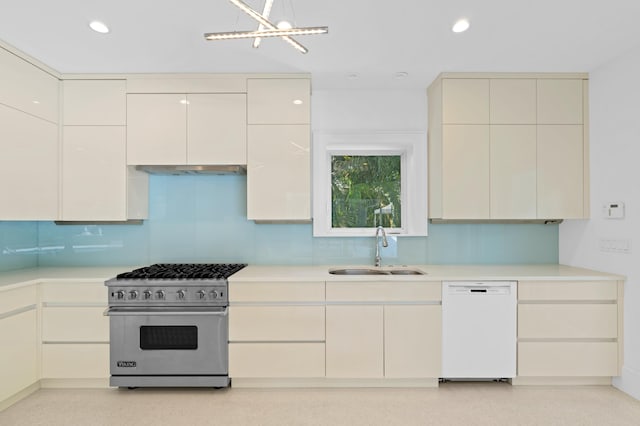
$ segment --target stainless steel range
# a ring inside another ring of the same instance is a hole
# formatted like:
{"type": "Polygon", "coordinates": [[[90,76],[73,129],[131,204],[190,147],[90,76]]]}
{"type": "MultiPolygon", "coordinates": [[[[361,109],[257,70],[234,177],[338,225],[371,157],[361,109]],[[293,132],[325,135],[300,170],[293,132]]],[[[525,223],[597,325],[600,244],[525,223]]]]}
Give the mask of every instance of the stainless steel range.
{"type": "Polygon", "coordinates": [[[228,277],[246,266],[245,264],[157,264],[123,273],[105,282],[109,289],[109,307],[104,314],[110,316],[110,385],[122,387],[162,387],[166,386],[209,387],[224,387],[229,385],[228,370],[228,277]]]}

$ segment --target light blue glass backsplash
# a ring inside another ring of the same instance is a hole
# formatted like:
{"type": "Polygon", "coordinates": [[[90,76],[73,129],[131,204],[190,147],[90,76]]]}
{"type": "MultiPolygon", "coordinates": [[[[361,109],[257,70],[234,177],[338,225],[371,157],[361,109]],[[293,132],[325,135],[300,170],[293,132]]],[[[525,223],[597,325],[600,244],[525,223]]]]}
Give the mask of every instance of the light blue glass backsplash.
{"type": "MultiPolygon", "coordinates": [[[[312,225],[258,225],[246,219],[246,176],[150,176],[150,217],[141,225],[116,225],[58,226],[51,222],[37,222],[37,231],[39,250],[38,262],[41,266],[142,265],[159,262],[245,262],[251,264],[349,264],[372,263],[374,254],[374,238],[312,238],[312,225]]],[[[429,237],[409,237],[394,239],[382,252],[384,264],[487,264],[558,263],[558,225],[510,224],[429,224],[429,237]]],[[[24,240],[27,241],[37,233],[24,224],[24,240]]],[[[25,262],[34,258],[24,255],[25,262]]],[[[11,228],[10,235],[18,230],[11,228]]]]}
{"type": "Polygon", "coordinates": [[[24,268],[33,267],[38,265],[38,226],[37,222],[26,222],[0,221],[0,271],[5,271],[24,268]]]}
{"type": "MultiPolygon", "coordinates": [[[[37,266],[140,265],[158,262],[244,262],[252,264],[345,264],[371,263],[374,251],[373,238],[313,238],[311,225],[258,225],[246,219],[246,176],[150,176],[150,218],[141,225],[112,225],[58,226],[51,222],[0,222],[0,271],[37,266]]],[[[411,237],[391,239],[389,247],[382,250],[384,264],[523,263],[556,263],[558,259],[558,225],[455,224],[429,224],[429,237],[411,237]]]]}

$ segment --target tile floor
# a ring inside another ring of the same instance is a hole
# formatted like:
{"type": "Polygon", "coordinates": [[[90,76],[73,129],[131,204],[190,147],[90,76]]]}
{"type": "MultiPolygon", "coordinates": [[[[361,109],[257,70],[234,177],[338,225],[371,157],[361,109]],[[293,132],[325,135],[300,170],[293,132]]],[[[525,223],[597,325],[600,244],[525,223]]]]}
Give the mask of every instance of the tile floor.
{"type": "Polygon", "coordinates": [[[49,426],[102,425],[189,425],[266,425],[479,425],[564,425],[597,426],[640,425],[640,402],[613,388],[605,386],[581,387],[515,387],[501,383],[445,383],[438,389],[375,389],[371,388],[349,389],[226,389],[220,390],[196,389],[42,389],[0,413],[0,425],[45,425],[49,426]]]}

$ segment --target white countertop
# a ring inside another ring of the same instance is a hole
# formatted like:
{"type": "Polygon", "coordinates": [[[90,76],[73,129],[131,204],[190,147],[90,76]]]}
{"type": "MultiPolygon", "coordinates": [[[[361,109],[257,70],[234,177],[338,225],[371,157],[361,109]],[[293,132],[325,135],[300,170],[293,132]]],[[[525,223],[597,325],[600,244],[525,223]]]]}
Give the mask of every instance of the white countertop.
{"type": "Polygon", "coordinates": [[[493,280],[544,281],[581,280],[589,281],[598,280],[625,280],[624,276],[585,269],[556,264],[544,265],[409,265],[408,267],[424,271],[426,275],[333,275],[328,272],[330,268],[376,268],[368,265],[332,265],[310,266],[249,266],[236,273],[229,279],[229,283],[242,282],[303,281],[408,281],[477,280],[489,281],[493,280]]]}
{"type": "MultiPolygon", "coordinates": [[[[423,275],[334,275],[327,273],[330,268],[364,267],[374,268],[368,265],[274,266],[251,265],[236,273],[229,279],[230,283],[241,282],[310,281],[411,281],[472,280],[528,280],[543,281],[582,280],[586,281],[601,280],[625,280],[624,276],[555,264],[547,265],[408,265],[427,273],[423,275]]],[[[139,266],[104,266],[102,267],[48,267],[23,269],[4,272],[0,272],[0,290],[6,290],[20,286],[41,282],[102,282],[121,273],[137,268],[139,266]]]]}

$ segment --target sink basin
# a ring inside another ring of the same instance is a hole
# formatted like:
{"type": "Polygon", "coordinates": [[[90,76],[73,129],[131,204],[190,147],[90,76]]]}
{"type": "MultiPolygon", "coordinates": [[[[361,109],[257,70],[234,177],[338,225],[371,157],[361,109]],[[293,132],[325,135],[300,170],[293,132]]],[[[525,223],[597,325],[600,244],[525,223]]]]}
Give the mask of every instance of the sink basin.
{"type": "Polygon", "coordinates": [[[421,271],[416,269],[404,268],[395,268],[391,267],[387,268],[373,268],[375,267],[367,268],[366,267],[360,268],[355,268],[335,268],[329,269],[329,273],[335,275],[425,275],[425,273],[421,271]]]}
{"type": "Polygon", "coordinates": [[[390,275],[386,272],[381,270],[371,269],[347,268],[341,269],[330,269],[329,272],[330,274],[339,275],[390,275]]]}

